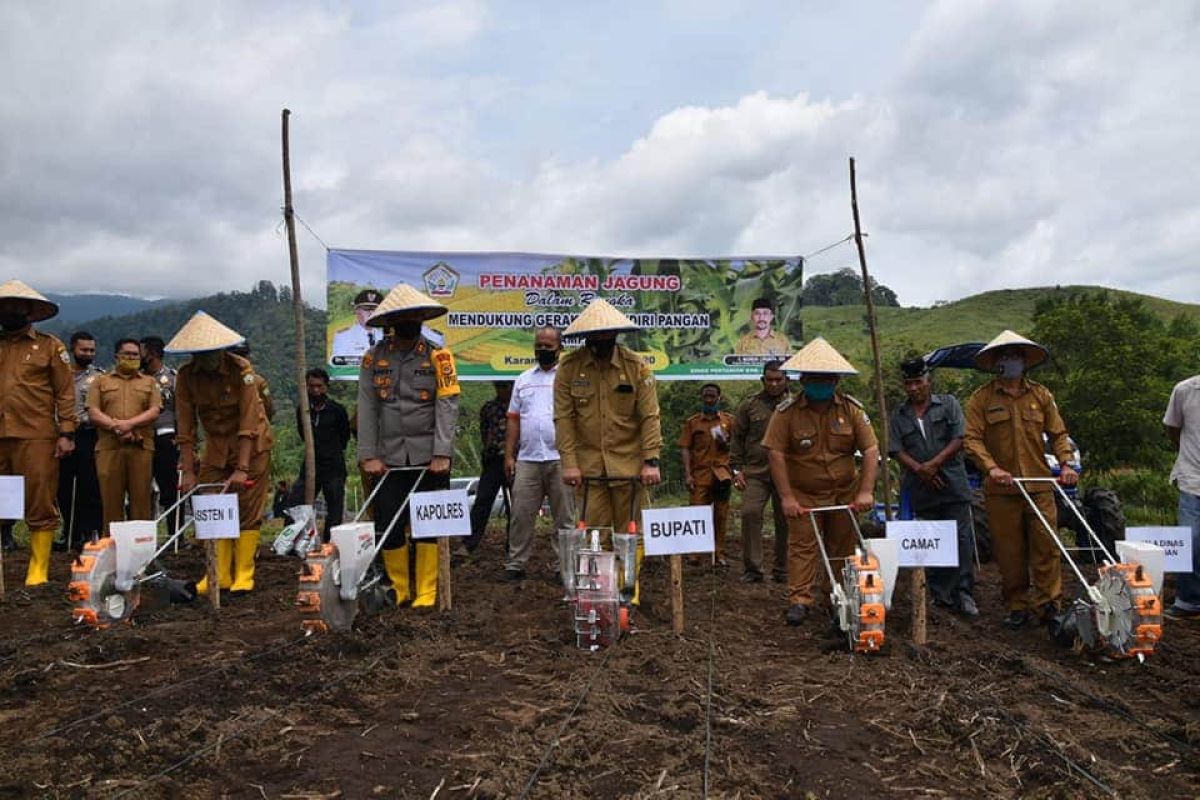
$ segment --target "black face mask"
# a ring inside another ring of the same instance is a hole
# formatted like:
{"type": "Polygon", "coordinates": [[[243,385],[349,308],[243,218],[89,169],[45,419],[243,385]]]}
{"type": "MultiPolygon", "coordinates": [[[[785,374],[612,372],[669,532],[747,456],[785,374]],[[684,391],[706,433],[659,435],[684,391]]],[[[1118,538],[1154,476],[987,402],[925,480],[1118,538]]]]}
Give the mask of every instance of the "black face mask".
{"type": "Polygon", "coordinates": [[[415,339],[420,335],[422,324],[420,321],[405,321],[395,323],[392,327],[394,335],[399,339],[404,340],[410,340],[415,339]]]}
{"type": "Polygon", "coordinates": [[[6,331],[16,331],[25,327],[28,323],[26,315],[19,312],[5,312],[0,315],[0,326],[6,331]]]}
{"type": "Polygon", "coordinates": [[[616,344],[615,340],[588,340],[585,345],[588,349],[597,360],[604,360],[610,358],[615,348],[616,344]]]}
{"type": "Polygon", "coordinates": [[[547,368],[555,364],[558,359],[558,350],[549,350],[539,349],[535,351],[535,356],[540,366],[547,368]]]}
{"type": "Polygon", "coordinates": [[[90,357],[79,357],[77,356],[73,358],[75,362],[80,368],[85,369],[89,367],[93,363],[94,359],[90,357]]]}

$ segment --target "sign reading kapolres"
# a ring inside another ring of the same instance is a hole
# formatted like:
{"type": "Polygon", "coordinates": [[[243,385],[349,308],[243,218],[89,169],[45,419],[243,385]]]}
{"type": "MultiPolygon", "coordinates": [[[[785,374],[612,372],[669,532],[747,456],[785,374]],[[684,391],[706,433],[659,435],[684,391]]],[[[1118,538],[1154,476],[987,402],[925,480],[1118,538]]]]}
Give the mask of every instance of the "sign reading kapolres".
{"type": "Polygon", "coordinates": [[[659,379],[758,379],[764,361],[791,356],[802,345],[803,331],[800,315],[803,262],[799,257],[696,259],[629,259],[513,253],[439,253],[332,250],[328,251],[328,359],[333,377],[356,380],[361,357],[384,333],[362,325],[372,309],[370,289],[385,295],[396,283],[406,282],[447,306],[450,313],[427,323],[426,334],[454,350],[460,378],[479,380],[513,377],[534,364],[533,335],[542,326],[565,328],[595,297],[603,297],[644,328],[640,333],[623,335],[622,341],[642,354],[659,379]]]}

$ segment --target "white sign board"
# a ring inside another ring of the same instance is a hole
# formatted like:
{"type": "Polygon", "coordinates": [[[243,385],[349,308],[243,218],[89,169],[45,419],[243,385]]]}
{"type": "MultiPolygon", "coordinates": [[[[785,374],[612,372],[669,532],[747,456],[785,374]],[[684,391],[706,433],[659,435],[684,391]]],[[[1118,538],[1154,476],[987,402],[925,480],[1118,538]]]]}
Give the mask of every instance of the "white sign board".
{"type": "Polygon", "coordinates": [[[1126,527],[1125,540],[1130,541],[1150,543],[1161,547],[1165,552],[1164,573],[1191,573],[1193,569],[1193,546],[1191,527],[1181,526],[1179,527],[1126,527]]]}
{"type": "Polygon", "coordinates": [[[237,539],[240,533],[238,499],[235,494],[211,494],[209,495],[193,495],[192,501],[196,531],[196,538],[201,540],[216,539],[237,539]]]}
{"type": "Polygon", "coordinates": [[[670,508],[646,509],[642,511],[643,536],[646,555],[653,556],[710,553],[714,550],[713,510],[711,504],[670,508]]]}
{"type": "Polygon", "coordinates": [[[909,520],[886,522],[886,538],[898,541],[899,566],[911,568],[938,567],[957,567],[959,563],[957,531],[957,523],[952,520],[909,520]]]}
{"type": "Polygon", "coordinates": [[[410,501],[410,515],[413,539],[424,539],[442,537],[463,537],[471,535],[470,512],[470,502],[466,489],[458,489],[412,493],[410,501]]]}
{"type": "Polygon", "coordinates": [[[0,476],[0,520],[24,520],[24,476],[0,476]]]}

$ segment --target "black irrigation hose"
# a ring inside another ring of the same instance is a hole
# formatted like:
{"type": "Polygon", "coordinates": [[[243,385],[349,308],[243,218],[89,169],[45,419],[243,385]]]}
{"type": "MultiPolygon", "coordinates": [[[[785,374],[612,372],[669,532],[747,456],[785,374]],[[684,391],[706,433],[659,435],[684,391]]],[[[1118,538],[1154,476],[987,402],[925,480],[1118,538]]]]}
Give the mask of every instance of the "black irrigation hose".
{"type": "Polygon", "coordinates": [[[564,732],[589,694],[597,678],[603,671],[616,647],[612,645],[608,649],[604,657],[594,670],[586,685],[552,739],[544,750],[539,763],[531,775],[519,796],[519,800],[525,800],[535,785],[541,773],[549,763],[550,758],[557,746],[564,732]]]}
{"type": "Polygon", "coordinates": [[[38,735],[32,741],[39,741],[63,733],[76,727],[116,711],[152,698],[164,695],[207,678],[221,674],[236,666],[250,663],[269,655],[281,652],[302,642],[308,637],[306,633],[279,646],[266,649],[246,658],[240,658],[216,669],[203,671],[192,677],[181,681],[168,683],[142,695],[114,704],[38,735]]]}
{"type": "MultiPolygon", "coordinates": [[[[283,713],[282,709],[287,709],[300,702],[311,702],[314,697],[319,697],[349,680],[369,672],[379,665],[383,660],[392,656],[411,641],[406,639],[399,642],[364,667],[353,669],[334,679],[318,678],[303,685],[295,691],[294,699],[283,705],[281,709],[263,709],[269,713],[257,722],[247,724],[232,734],[219,736],[216,742],[197,749],[184,758],[112,796],[112,800],[118,800],[129,795],[140,788],[192,763],[199,758],[229,742],[237,741],[269,720],[277,718],[283,713]]],[[[237,719],[236,714],[229,719],[237,719]]]]}

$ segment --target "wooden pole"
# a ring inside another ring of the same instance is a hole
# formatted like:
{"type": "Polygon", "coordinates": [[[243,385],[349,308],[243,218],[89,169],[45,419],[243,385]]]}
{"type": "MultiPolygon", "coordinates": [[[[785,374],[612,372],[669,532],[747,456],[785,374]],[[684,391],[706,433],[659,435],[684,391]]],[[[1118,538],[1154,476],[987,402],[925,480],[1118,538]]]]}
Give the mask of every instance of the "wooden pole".
{"type": "MultiPolygon", "coordinates": [[[[880,445],[882,454],[881,465],[885,520],[891,520],[891,483],[887,460],[889,448],[889,419],[884,388],[882,365],[872,287],[866,259],[857,198],[856,167],[854,158],[850,158],[849,163],[852,211],[855,231],[854,238],[860,263],[868,326],[874,361],[874,378],[876,398],[880,421],[880,445]]],[[[913,569],[913,640],[923,646],[926,642],[925,578],[924,569],[913,569]]]]}
{"type": "Polygon", "coordinates": [[[672,610],[672,622],[673,632],[677,635],[682,635],[684,630],[684,611],[682,556],[677,554],[669,557],[670,563],[672,610]]]}
{"type": "Polygon", "coordinates": [[[206,571],[209,597],[211,607],[215,613],[220,610],[220,590],[217,563],[215,540],[205,539],[206,571]]]}
{"type": "Polygon", "coordinates": [[[3,557],[4,548],[3,544],[0,544],[0,602],[4,601],[6,589],[5,589],[4,566],[4,555],[3,557]]]}
{"type": "Polygon", "coordinates": [[[438,538],[437,544],[438,552],[438,583],[437,598],[439,611],[449,611],[452,607],[452,594],[450,546],[450,538],[442,536],[438,538]]]}
{"type": "Polygon", "coordinates": [[[305,472],[304,504],[313,506],[315,498],[315,450],[306,384],[306,357],[304,308],[302,297],[291,185],[290,162],[289,125],[290,110],[285,108],[281,114],[282,136],[282,159],[284,194],[283,214],[287,231],[291,276],[292,299],[294,312],[297,354],[296,369],[298,392],[298,406],[305,452],[304,468],[305,472]]]}

